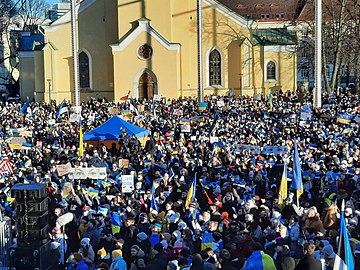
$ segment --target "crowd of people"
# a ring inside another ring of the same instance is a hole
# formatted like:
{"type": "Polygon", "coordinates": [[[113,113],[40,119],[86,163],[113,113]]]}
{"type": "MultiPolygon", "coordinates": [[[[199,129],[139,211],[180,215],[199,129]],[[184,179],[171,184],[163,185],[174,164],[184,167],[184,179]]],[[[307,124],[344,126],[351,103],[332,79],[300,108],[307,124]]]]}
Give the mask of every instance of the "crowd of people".
{"type": "Polygon", "coordinates": [[[59,269],[163,270],[242,269],[312,270],[333,268],[340,232],[340,205],[345,202],[345,219],[356,269],[360,269],[360,144],[358,116],[360,112],[359,96],[343,90],[334,95],[323,96],[323,108],[312,108],[310,97],[296,92],[276,93],[270,98],[261,98],[229,96],[206,96],[206,108],[200,109],[196,99],[189,98],[150,100],[129,99],[118,103],[92,99],[82,103],[82,125],[77,121],[70,121],[71,104],[62,104],[68,107],[68,112],[59,113],[59,104],[30,102],[25,111],[22,103],[1,103],[0,111],[1,152],[11,163],[11,171],[2,171],[0,182],[1,215],[3,219],[15,219],[15,202],[9,200],[11,187],[17,183],[45,183],[48,191],[49,224],[52,253],[56,256],[59,269]],[[102,141],[97,147],[84,142],[84,152],[79,154],[80,129],[85,133],[107,121],[116,112],[128,121],[148,130],[147,140],[141,140],[125,131],[110,147],[102,141]],[[70,164],[72,168],[87,167],[106,167],[107,179],[74,179],[68,174],[59,174],[59,165],[70,164]],[[298,199],[296,190],[292,189],[294,156],[294,143],[298,145],[304,191],[298,199]],[[121,175],[134,175],[134,190],[130,193],[122,192],[121,175]],[[286,198],[279,201],[279,191],[285,165],[288,181],[286,198]],[[26,140],[19,149],[12,149],[11,142],[18,129],[26,140]],[[127,166],[119,166],[119,160],[129,160],[127,166]],[[266,146],[275,146],[268,151],[264,151],[266,146]]]}

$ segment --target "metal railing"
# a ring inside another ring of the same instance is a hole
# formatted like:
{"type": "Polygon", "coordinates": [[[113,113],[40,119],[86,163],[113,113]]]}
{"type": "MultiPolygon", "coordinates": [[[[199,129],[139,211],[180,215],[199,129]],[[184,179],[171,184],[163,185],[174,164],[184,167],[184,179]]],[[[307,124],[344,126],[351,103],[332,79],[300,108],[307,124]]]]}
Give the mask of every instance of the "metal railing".
{"type": "Polygon", "coordinates": [[[11,221],[9,218],[8,220],[0,221],[0,270],[3,270],[8,269],[9,265],[9,254],[8,254],[10,246],[12,246],[12,232],[11,221]]]}

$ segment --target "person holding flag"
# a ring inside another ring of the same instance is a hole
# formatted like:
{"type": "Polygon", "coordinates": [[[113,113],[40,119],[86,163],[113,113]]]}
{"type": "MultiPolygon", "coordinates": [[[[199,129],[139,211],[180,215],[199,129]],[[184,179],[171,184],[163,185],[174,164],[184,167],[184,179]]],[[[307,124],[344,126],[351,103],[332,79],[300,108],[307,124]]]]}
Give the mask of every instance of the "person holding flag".
{"type": "Polygon", "coordinates": [[[346,201],[342,200],[341,214],[340,223],[340,234],[338,242],[338,250],[334,263],[334,270],[353,270],[355,269],[354,258],[352,252],[352,250],[350,244],[349,237],[346,225],[344,213],[345,211],[345,202],[346,201]]]}
{"type": "Polygon", "coordinates": [[[300,160],[296,138],[294,138],[294,152],[293,171],[293,180],[291,185],[291,189],[292,188],[296,190],[297,206],[299,206],[299,199],[300,197],[303,193],[303,188],[302,177],[300,160]]]}

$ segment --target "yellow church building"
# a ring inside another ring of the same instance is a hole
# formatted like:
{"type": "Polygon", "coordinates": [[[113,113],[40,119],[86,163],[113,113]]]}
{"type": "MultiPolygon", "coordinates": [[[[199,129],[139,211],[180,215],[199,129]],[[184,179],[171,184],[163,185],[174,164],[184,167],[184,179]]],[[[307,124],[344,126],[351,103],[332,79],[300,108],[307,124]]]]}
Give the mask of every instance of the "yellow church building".
{"type": "MultiPolygon", "coordinates": [[[[105,97],[109,100],[118,100],[129,93],[132,97],[149,99],[156,95],[171,98],[197,95],[198,81],[197,10],[197,0],[84,0],[77,6],[78,22],[78,47],[80,91],[81,101],[91,97],[105,97]]],[[[247,95],[268,94],[271,89],[295,90],[297,82],[296,34],[284,26],[283,22],[266,23],[248,18],[229,8],[225,1],[215,0],[202,0],[203,29],[203,79],[204,95],[233,93],[247,95]]],[[[72,57],[70,11],[54,22],[46,21],[41,27],[41,33],[28,38],[19,49],[20,71],[20,92],[23,99],[27,97],[40,101],[74,99],[72,57]]]]}

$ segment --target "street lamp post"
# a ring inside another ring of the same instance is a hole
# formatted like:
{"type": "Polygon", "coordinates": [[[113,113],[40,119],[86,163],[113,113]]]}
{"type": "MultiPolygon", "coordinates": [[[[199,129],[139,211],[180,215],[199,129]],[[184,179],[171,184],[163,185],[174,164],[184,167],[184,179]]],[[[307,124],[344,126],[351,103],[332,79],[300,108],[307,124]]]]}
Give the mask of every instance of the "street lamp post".
{"type": "Polygon", "coordinates": [[[241,98],[243,94],[242,91],[242,78],[243,74],[241,72],[239,75],[240,79],[239,80],[239,89],[240,91],[239,92],[241,98]]]}

